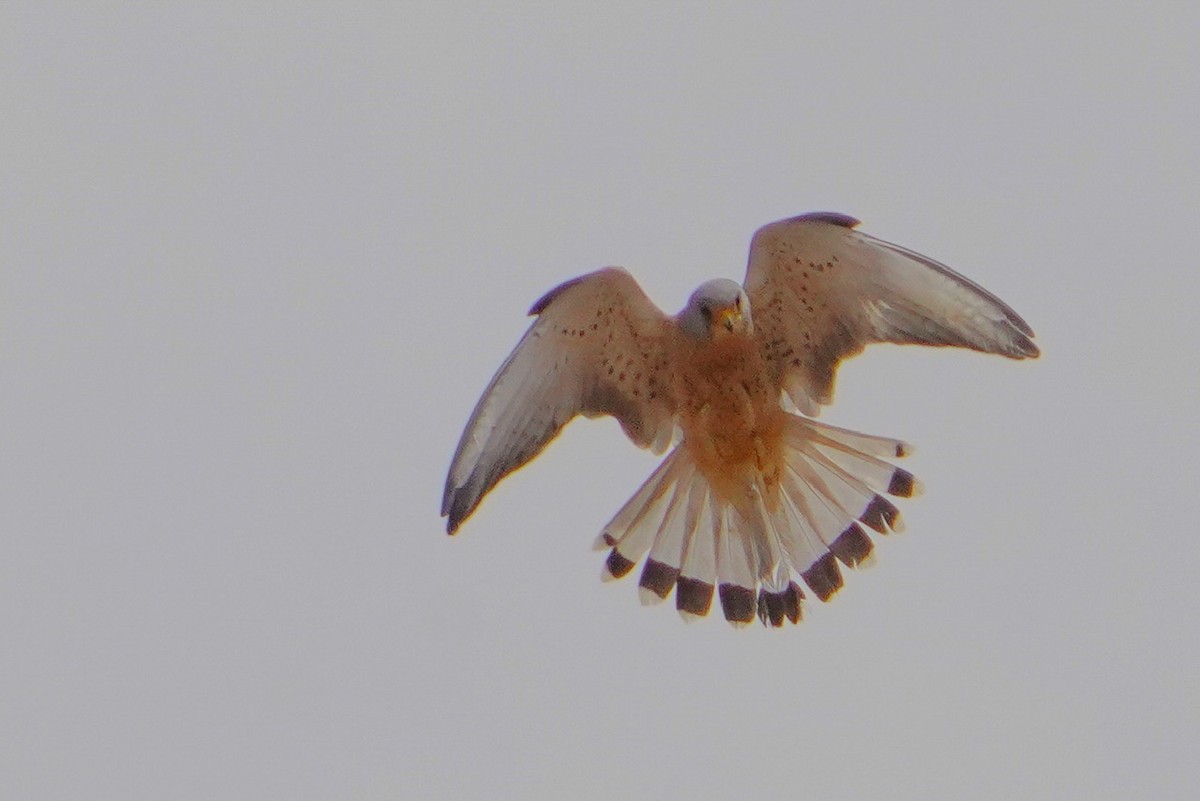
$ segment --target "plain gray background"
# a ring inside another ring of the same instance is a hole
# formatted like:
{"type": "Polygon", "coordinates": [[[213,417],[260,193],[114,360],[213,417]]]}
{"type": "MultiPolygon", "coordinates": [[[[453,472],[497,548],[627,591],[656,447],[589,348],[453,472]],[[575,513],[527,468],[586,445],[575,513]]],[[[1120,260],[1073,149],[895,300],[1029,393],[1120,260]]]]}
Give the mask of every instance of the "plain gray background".
{"type": "Polygon", "coordinates": [[[1196,588],[1197,347],[1200,73],[1194,40],[1200,14],[1188,3],[949,3],[607,4],[589,11],[557,4],[8,4],[0,7],[0,792],[4,798],[189,799],[749,797],[1026,799],[1191,798],[1199,781],[1200,683],[1196,588]],[[641,609],[632,579],[604,586],[591,538],[655,466],[607,421],[575,423],[536,463],[506,481],[452,540],[437,517],[443,475],[472,404],[525,327],[528,304],[561,280],[609,263],[625,265],[670,313],[706,278],[741,277],[750,234],[760,223],[819,208],[858,215],[866,231],[942,259],[1009,301],[1034,326],[1045,357],[1025,364],[960,352],[879,346],[844,366],[829,422],[913,441],[926,496],[903,504],[909,533],[880,542],[879,562],[795,629],[734,631],[715,618],[687,627],[670,608],[641,609]]]}

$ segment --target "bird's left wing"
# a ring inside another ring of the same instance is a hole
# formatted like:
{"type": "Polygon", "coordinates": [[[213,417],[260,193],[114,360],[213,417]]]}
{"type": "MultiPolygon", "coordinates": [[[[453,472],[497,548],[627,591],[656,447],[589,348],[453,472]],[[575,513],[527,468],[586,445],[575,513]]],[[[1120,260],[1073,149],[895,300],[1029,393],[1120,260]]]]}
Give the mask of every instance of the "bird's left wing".
{"type": "Polygon", "coordinates": [[[504,477],[534,458],[575,415],[613,415],[634,443],[660,451],[672,440],[675,412],[667,354],[672,326],[671,320],[649,300],[633,278],[621,268],[608,268],[568,281],[545,295],[529,311],[538,317],[490,383],[475,408],[460,441],[447,478],[441,514],[448,518],[447,529],[452,535],[490,489],[504,477]]]}
{"type": "Polygon", "coordinates": [[[822,212],[774,222],[759,229],[752,239],[745,285],[753,314],[755,335],[776,382],[805,414],[816,415],[821,405],[831,402],[837,363],[875,342],[962,347],[1018,359],[1038,356],[1032,329],[1013,309],[991,293],[945,265],[907,249],[854,230],[859,221],[842,214],[822,212]]]}

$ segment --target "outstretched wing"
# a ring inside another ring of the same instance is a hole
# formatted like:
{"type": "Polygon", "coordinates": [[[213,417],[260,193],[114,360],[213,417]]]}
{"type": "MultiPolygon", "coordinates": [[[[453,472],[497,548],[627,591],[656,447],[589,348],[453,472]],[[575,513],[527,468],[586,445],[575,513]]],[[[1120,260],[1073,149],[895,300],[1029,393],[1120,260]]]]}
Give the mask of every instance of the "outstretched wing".
{"type": "Polygon", "coordinates": [[[630,275],[620,268],[608,268],[568,281],[545,295],[529,311],[538,317],[490,383],[475,408],[463,434],[448,475],[441,513],[448,518],[447,531],[452,534],[497,482],[535,457],[575,415],[613,415],[636,445],[662,451],[672,439],[675,413],[665,347],[671,321],[653,304],[630,275]]]}
{"type": "Polygon", "coordinates": [[[853,230],[860,222],[846,215],[822,212],[775,222],[760,228],[753,237],[744,287],[751,301],[755,334],[776,381],[803,413],[814,415],[831,400],[837,363],[874,342],[963,347],[1016,359],[1038,356],[1039,351],[1032,341],[1033,331],[1016,312],[991,293],[941,263],[914,252],[853,230]]]}

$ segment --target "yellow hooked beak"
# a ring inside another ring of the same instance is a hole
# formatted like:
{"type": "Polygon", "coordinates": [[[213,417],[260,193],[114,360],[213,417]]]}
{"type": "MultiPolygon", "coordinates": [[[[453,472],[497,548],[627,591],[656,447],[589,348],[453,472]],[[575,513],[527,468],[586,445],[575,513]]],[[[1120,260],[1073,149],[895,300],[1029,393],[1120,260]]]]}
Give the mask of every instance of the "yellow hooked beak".
{"type": "Polygon", "coordinates": [[[714,316],[714,324],[720,324],[728,331],[732,332],[736,324],[740,322],[742,318],[741,310],[736,306],[730,306],[717,311],[714,316]]]}

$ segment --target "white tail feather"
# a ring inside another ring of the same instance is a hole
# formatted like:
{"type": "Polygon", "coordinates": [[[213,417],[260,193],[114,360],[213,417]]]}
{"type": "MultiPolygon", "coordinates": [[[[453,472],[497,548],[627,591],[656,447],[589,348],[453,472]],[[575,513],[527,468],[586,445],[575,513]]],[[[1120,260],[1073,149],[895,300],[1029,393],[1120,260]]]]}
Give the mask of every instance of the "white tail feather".
{"type": "Polygon", "coordinates": [[[725,618],[737,626],[751,622],[756,611],[765,624],[781,625],[785,617],[797,622],[802,594],[792,577],[799,574],[818,597],[825,601],[843,585],[837,561],[854,568],[871,560],[872,543],[857,521],[883,533],[902,527],[897,510],[879,494],[914,495],[920,486],[910,474],[884,460],[911,453],[911,448],[899,440],[866,435],[789,414],[781,444],[783,456],[777,487],[769,487],[760,475],[734,500],[718,495],[683,443],[672,452],[605,527],[596,546],[612,548],[604,571],[607,578],[621,578],[645,555],[639,589],[644,603],[659,603],[676,589],[678,610],[687,618],[707,614],[714,594],[719,595],[725,618]]]}
{"type": "Polygon", "coordinates": [[[792,466],[788,464],[781,478],[781,506],[791,511],[791,520],[794,524],[785,543],[792,547],[787,548],[793,568],[799,572],[816,561],[829,550],[829,544],[844,529],[843,516],[838,514],[820,495],[792,466]]]}
{"type": "Polygon", "coordinates": [[[912,445],[900,440],[872,435],[834,426],[811,419],[799,418],[804,426],[788,425],[785,435],[791,442],[802,442],[816,439],[830,442],[833,446],[846,451],[886,458],[909,456],[913,451],[912,445]]]}

